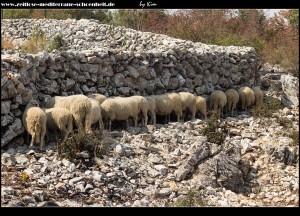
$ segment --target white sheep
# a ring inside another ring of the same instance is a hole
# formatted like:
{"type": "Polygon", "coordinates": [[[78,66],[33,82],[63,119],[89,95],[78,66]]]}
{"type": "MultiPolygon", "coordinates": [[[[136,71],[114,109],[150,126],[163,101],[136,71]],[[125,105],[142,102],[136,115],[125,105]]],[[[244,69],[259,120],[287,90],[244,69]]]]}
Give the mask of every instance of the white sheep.
{"type": "Polygon", "coordinates": [[[227,102],[227,100],[226,96],[224,92],[220,90],[214,90],[211,94],[209,98],[209,108],[214,110],[214,111],[217,115],[219,119],[222,113],[223,116],[223,109],[225,106],[227,102]]]}
{"type": "Polygon", "coordinates": [[[239,100],[239,96],[238,92],[234,89],[229,89],[225,91],[225,92],[227,99],[226,114],[229,112],[231,112],[231,116],[233,116],[233,113],[236,108],[237,104],[239,100]]]}
{"type": "Polygon", "coordinates": [[[46,108],[52,108],[56,107],[65,108],[69,110],[72,113],[74,120],[79,132],[83,132],[84,128],[83,124],[85,124],[85,131],[88,133],[92,132],[91,131],[91,114],[92,106],[90,101],[89,98],[83,95],[74,95],[70,96],[65,96],[67,97],[60,96],[56,96],[48,100],[46,104],[46,108]]]}
{"type": "MultiPolygon", "coordinates": [[[[196,111],[196,99],[195,95],[192,94],[188,92],[179,92],[180,98],[181,96],[182,112],[186,112],[188,110],[190,111],[192,116],[191,119],[193,120],[195,119],[196,111]]],[[[184,119],[184,114],[183,116],[183,121],[184,119]]]]}
{"type": "Polygon", "coordinates": [[[240,88],[239,88],[238,92],[239,96],[239,103],[241,110],[246,110],[251,107],[254,103],[255,101],[255,97],[254,93],[250,87],[245,86],[240,88]]]}
{"type": "MultiPolygon", "coordinates": [[[[171,99],[172,103],[173,106],[172,111],[174,111],[177,117],[177,118],[178,123],[183,116],[182,111],[182,109],[181,98],[179,94],[177,93],[167,93],[168,97],[171,99]]],[[[170,113],[168,117],[169,119],[170,122],[170,113]]]]}
{"type": "Polygon", "coordinates": [[[137,126],[138,116],[139,113],[138,104],[137,100],[130,98],[126,98],[119,97],[115,98],[109,98],[102,103],[101,106],[102,118],[106,121],[108,121],[109,126],[109,130],[111,130],[111,125],[112,121],[117,120],[125,120],[127,128],[128,128],[129,124],[129,118],[132,117],[134,121],[135,127],[137,126]]]}
{"type": "Polygon", "coordinates": [[[146,98],[142,96],[132,96],[128,98],[131,98],[137,101],[138,105],[139,112],[142,112],[143,117],[142,118],[143,121],[142,122],[143,126],[147,126],[148,118],[148,113],[147,115],[149,108],[149,104],[146,98]]]}
{"type": "Polygon", "coordinates": [[[100,103],[98,104],[101,105],[101,103],[107,99],[107,97],[101,94],[91,94],[86,96],[89,98],[91,98],[96,100],[100,103]]]}
{"type": "Polygon", "coordinates": [[[63,141],[67,139],[70,133],[73,133],[73,116],[71,112],[68,109],[56,107],[57,108],[48,108],[50,109],[43,108],[42,110],[45,112],[46,116],[46,122],[47,130],[51,130],[55,132],[58,130],[62,132],[64,136],[63,137],[63,141]]]}
{"type": "MultiPolygon", "coordinates": [[[[30,100],[27,106],[26,107],[22,117],[22,121],[24,126],[26,130],[32,137],[30,145],[30,147],[32,147],[34,143],[40,143],[40,148],[42,151],[45,145],[44,140],[44,139],[46,132],[46,115],[43,110],[39,107],[39,103],[35,100],[30,100]]],[[[28,134],[27,137],[28,139],[28,134]]]]}
{"type": "Polygon", "coordinates": [[[156,106],[155,99],[150,96],[146,96],[148,97],[144,97],[147,99],[149,106],[149,110],[148,110],[150,114],[151,118],[152,121],[151,121],[154,126],[156,123],[156,116],[155,112],[156,106]]]}
{"type": "Polygon", "coordinates": [[[263,103],[263,93],[261,89],[259,88],[261,87],[256,86],[254,87],[252,87],[252,91],[254,92],[255,100],[255,105],[257,106],[261,106],[263,103]]]}
{"type": "Polygon", "coordinates": [[[170,114],[171,114],[173,110],[177,116],[177,121],[180,121],[181,116],[182,118],[182,113],[181,98],[179,94],[175,93],[167,93],[169,94],[157,95],[152,95],[151,97],[156,100],[155,101],[156,106],[155,109],[155,114],[161,115],[165,115],[166,117],[166,122],[169,121],[170,121],[170,114]]]}
{"type": "Polygon", "coordinates": [[[99,129],[101,129],[103,125],[101,113],[101,108],[99,104],[99,103],[100,102],[95,99],[89,98],[89,99],[91,102],[92,107],[91,122],[92,125],[96,123],[99,123],[99,129]]]}
{"type": "Polygon", "coordinates": [[[202,96],[197,96],[196,99],[196,113],[199,112],[203,115],[205,120],[206,120],[207,116],[206,106],[206,102],[205,98],[201,97],[202,96]]]}

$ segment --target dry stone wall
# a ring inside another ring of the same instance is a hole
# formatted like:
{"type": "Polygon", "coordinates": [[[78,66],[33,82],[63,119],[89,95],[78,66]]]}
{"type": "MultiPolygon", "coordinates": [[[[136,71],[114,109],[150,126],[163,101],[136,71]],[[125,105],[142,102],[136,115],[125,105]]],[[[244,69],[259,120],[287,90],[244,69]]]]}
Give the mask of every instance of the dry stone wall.
{"type": "Polygon", "coordinates": [[[65,95],[99,93],[109,96],[149,95],[170,92],[188,91],[197,95],[208,95],[215,89],[225,90],[232,87],[237,88],[242,85],[254,85],[256,76],[256,69],[260,62],[254,49],[249,47],[224,47],[199,43],[172,38],[167,36],[148,32],[141,32],[123,27],[112,27],[108,25],[100,24],[94,20],[9,20],[3,19],[1,33],[3,38],[12,39],[15,44],[20,44],[26,40],[35,28],[43,30],[47,36],[51,37],[58,33],[62,35],[64,52],[55,51],[51,53],[43,52],[23,55],[16,51],[1,50],[1,147],[11,142],[17,137],[25,132],[20,119],[24,108],[31,96],[43,105],[47,98],[57,95],[65,95]]]}

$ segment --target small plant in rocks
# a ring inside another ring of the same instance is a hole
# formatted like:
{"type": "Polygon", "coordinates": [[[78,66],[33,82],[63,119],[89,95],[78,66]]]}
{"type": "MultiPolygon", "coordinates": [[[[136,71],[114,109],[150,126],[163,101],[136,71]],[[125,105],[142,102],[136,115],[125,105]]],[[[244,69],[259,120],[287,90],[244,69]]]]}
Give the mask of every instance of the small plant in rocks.
{"type": "Polygon", "coordinates": [[[207,120],[205,125],[200,131],[200,132],[202,135],[207,137],[208,142],[219,144],[222,144],[224,141],[226,137],[227,133],[226,123],[222,125],[222,124],[219,119],[218,119],[216,114],[212,114],[212,116],[207,120]]]}

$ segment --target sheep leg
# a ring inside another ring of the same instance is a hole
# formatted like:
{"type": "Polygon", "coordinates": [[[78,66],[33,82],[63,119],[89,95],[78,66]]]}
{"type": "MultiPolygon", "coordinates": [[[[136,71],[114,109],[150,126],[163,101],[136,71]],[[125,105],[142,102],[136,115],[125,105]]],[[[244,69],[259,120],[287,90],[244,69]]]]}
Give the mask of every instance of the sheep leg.
{"type": "Polygon", "coordinates": [[[146,128],[148,120],[148,116],[146,112],[144,115],[144,125],[146,128]]]}
{"type": "Polygon", "coordinates": [[[103,126],[103,123],[101,117],[99,120],[99,130],[101,130],[103,126]]]}
{"type": "Polygon", "coordinates": [[[153,125],[157,124],[156,123],[156,114],[154,114],[153,117],[153,125]]]}
{"type": "Polygon", "coordinates": [[[45,131],[46,128],[43,129],[41,129],[40,134],[40,150],[43,150],[45,146],[44,139],[46,133],[46,129],[45,131]]]}
{"type": "Polygon", "coordinates": [[[70,132],[68,129],[68,128],[64,128],[62,129],[63,135],[64,138],[63,139],[64,142],[68,137],[70,132]]]}
{"type": "MultiPolygon", "coordinates": [[[[180,116],[181,115],[177,114],[177,122],[178,122],[182,121],[180,120],[180,116]]],[[[184,119],[183,117],[183,121],[184,123],[184,119]]]]}
{"type": "Polygon", "coordinates": [[[29,148],[32,148],[33,146],[34,141],[36,137],[36,133],[34,133],[33,132],[32,137],[29,148]]]}
{"type": "Polygon", "coordinates": [[[81,122],[79,117],[78,116],[74,116],[75,124],[77,127],[79,132],[83,131],[83,126],[82,122],[81,122]]]}
{"type": "Polygon", "coordinates": [[[192,115],[191,120],[195,120],[196,112],[196,106],[192,111],[192,115]]]}
{"type": "Polygon", "coordinates": [[[134,124],[136,128],[137,126],[138,118],[136,116],[134,119],[134,124]]]}
{"type": "Polygon", "coordinates": [[[111,131],[111,127],[112,121],[110,118],[109,123],[109,131],[111,131]]]}

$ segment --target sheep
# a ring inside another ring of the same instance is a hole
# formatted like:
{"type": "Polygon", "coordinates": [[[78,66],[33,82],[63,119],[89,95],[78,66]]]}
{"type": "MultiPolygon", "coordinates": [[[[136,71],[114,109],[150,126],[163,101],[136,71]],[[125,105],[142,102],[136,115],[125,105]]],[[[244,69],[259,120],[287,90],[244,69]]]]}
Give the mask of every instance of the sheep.
{"type": "Polygon", "coordinates": [[[246,110],[251,107],[250,106],[254,104],[255,100],[255,96],[253,91],[249,87],[245,86],[240,88],[239,88],[238,92],[239,96],[239,103],[241,110],[246,110]]]}
{"type": "Polygon", "coordinates": [[[109,98],[104,101],[101,105],[101,110],[103,119],[107,121],[108,121],[109,126],[109,130],[111,130],[111,124],[113,120],[126,120],[126,125],[128,128],[129,122],[128,124],[129,117],[132,117],[134,121],[135,127],[137,126],[137,123],[139,111],[138,104],[137,100],[130,98],[124,98],[118,97],[116,98],[109,98]]]}
{"type": "Polygon", "coordinates": [[[46,116],[46,122],[47,130],[52,130],[56,132],[57,129],[61,131],[64,135],[63,137],[63,141],[67,139],[70,133],[73,133],[73,116],[71,112],[68,109],[56,107],[57,108],[48,108],[50,109],[43,108],[42,110],[45,112],[46,116]]]}
{"type": "Polygon", "coordinates": [[[86,96],[89,98],[91,98],[96,100],[100,103],[98,104],[101,105],[101,103],[107,99],[107,97],[101,94],[91,94],[86,96]]]}
{"type": "Polygon", "coordinates": [[[148,110],[151,116],[152,124],[155,125],[156,123],[156,116],[155,112],[156,106],[155,99],[150,96],[148,96],[144,98],[148,99],[147,100],[149,105],[149,109],[148,110]]]}
{"type": "MultiPolygon", "coordinates": [[[[172,100],[173,106],[172,111],[174,111],[177,117],[177,121],[179,122],[183,115],[182,113],[182,109],[181,98],[179,94],[177,93],[167,93],[168,97],[172,100]]],[[[169,118],[169,122],[170,120],[170,115],[168,116],[169,118]]]]}
{"type": "Polygon", "coordinates": [[[89,98],[89,99],[91,102],[92,107],[91,118],[91,125],[92,125],[98,122],[99,124],[99,129],[101,129],[103,125],[101,113],[101,109],[99,103],[99,101],[95,99],[89,98]]]}
{"type": "Polygon", "coordinates": [[[224,92],[220,90],[214,90],[211,94],[209,98],[209,108],[215,110],[213,111],[217,113],[218,118],[220,118],[221,114],[223,115],[223,109],[227,102],[227,98],[224,92]]]}
{"type": "Polygon", "coordinates": [[[85,123],[85,129],[86,133],[90,133],[91,131],[91,114],[92,106],[90,101],[87,96],[81,95],[73,95],[71,96],[56,96],[50,99],[46,102],[46,108],[52,108],[56,107],[65,108],[67,109],[72,113],[74,120],[79,132],[84,132],[84,128],[83,124],[85,123]]]}
{"type": "Polygon", "coordinates": [[[256,86],[254,87],[252,87],[252,91],[254,92],[255,100],[255,105],[257,106],[261,106],[263,103],[263,93],[261,89],[259,88],[261,87],[256,86]]]}
{"type": "Polygon", "coordinates": [[[225,94],[227,98],[226,115],[230,110],[231,112],[231,116],[233,116],[234,109],[236,109],[236,106],[239,100],[239,96],[238,92],[234,89],[229,89],[225,91],[225,94]]]}
{"type": "Polygon", "coordinates": [[[203,115],[205,120],[206,120],[207,116],[206,107],[206,102],[205,98],[201,97],[202,96],[197,96],[196,99],[196,112],[198,112],[198,111],[203,115]]]}
{"type": "Polygon", "coordinates": [[[25,128],[28,133],[27,138],[28,138],[29,133],[32,137],[30,145],[30,149],[32,147],[34,143],[40,143],[40,148],[42,151],[45,145],[44,140],[44,139],[46,132],[46,115],[43,110],[39,107],[39,103],[35,100],[31,99],[26,107],[22,117],[22,121],[25,128]]]}
{"type": "MultiPolygon", "coordinates": [[[[183,112],[188,110],[190,111],[192,115],[191,119],[193,120],[195,119],[196,111],[196,100],[197,98],[192,94],[188,92],[179,92],[179,94],[181,98],[182,110],[183,112]]],[[[184,117],[183,115],[183,119],[184,121],[184,117]]]]}
{"type": "Polygon", "coordinates": [[[141,111],[143,115],[143,120],[142,122],[143,126],[147,126],[148,119],[148,115],[147,115],[149,108],[149,104],[147,100],[147,99],[142,96],[130,96],[132,97],[128,97],[133,99],[136,100],[137,100],[138,104],[139,113],[141,111]]]}
{"type": "Polygon", "coordinates": [[[167,93],[169,94],[158,95],[154,95],[150,96],[154,99],[155,99],[156,108],[155,109],[155,113],[159,115],[166,115],[166,120],[170,121],[170,114],[171,114],[173,110],[177,116],[177,121],[180,121],[180,119],[182,116],[182,111],[181,98],[179,94],[175,93],[167,93]]]}

